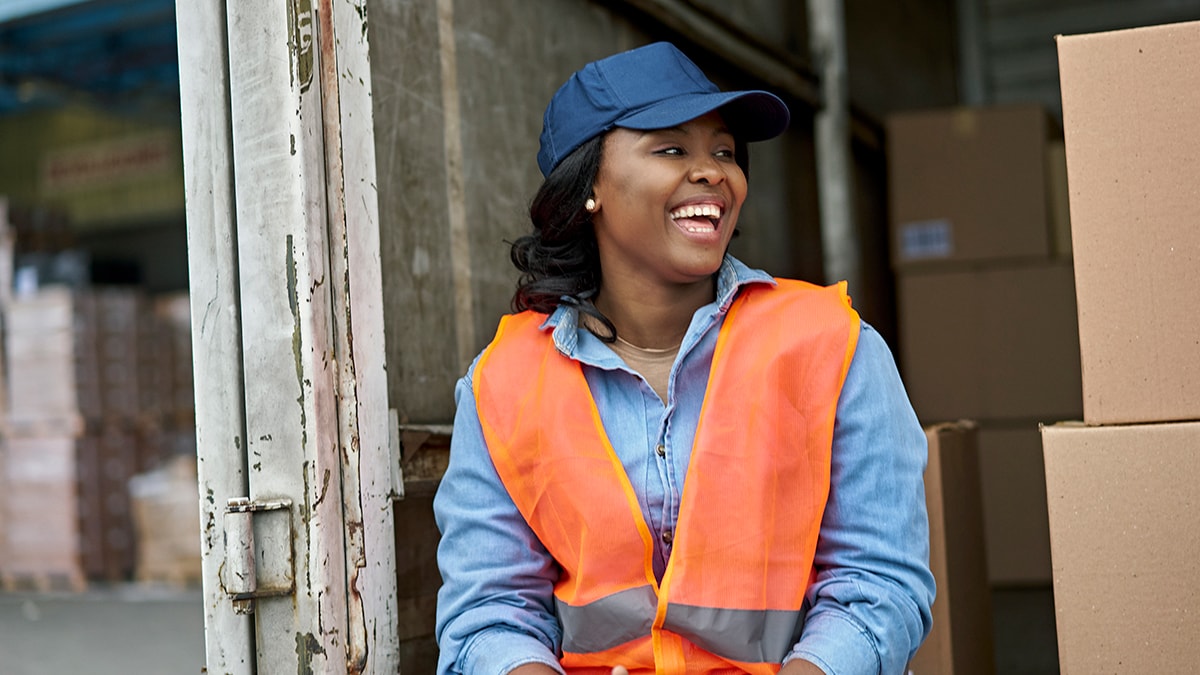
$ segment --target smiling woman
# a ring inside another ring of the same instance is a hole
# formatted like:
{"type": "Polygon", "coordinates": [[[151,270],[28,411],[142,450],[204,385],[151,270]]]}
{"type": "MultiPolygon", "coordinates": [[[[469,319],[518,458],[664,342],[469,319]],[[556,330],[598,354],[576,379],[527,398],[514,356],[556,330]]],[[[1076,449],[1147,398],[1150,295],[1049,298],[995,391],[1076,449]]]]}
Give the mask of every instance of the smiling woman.
{"type": "Polygon", "coordinates": [[[784,102],[764,91],[721,92],[675,46],[658,42],[586,65],[557,91],[546,110],[538,162],[546,179],[531,205],[532,231],[514,242],[510,256],[521,274],[511,314],[459,384],[450,462],[435,501],[442,577],[437,624],[441,673],[790,673],[897,673],[929,632],[933,582],[928,567],[928,530],[922,482],[926,443],[885,343],[850,307],[844,283],[825,288],[752,270],[726,253],[748,193],[746,144],[782,134],[790,116],[784,102]]]}

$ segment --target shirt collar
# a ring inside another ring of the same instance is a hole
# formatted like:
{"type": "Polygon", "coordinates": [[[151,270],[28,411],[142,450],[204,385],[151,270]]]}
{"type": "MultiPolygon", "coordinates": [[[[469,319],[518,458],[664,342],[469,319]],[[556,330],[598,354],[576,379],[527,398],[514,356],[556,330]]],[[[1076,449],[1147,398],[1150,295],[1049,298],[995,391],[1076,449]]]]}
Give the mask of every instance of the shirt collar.
{"type": "MultiPolygon", "coordinates": [[[[763,283],[775,285],[775,281],[767,272],[749,267],[732,256],[726,254],[717,273],[716,299],[713,303],[716,307],[716,314],[724,314],[728,310],[741,288],[752,284],[763,283]]],[[[575,358],[580,341],[580,333],[587,330],[579,327],[579,312],[577,308],[562,304],[542,323],[542,330],[552,329],[552,336],[558,351],[569,357],[575,358]]]]}

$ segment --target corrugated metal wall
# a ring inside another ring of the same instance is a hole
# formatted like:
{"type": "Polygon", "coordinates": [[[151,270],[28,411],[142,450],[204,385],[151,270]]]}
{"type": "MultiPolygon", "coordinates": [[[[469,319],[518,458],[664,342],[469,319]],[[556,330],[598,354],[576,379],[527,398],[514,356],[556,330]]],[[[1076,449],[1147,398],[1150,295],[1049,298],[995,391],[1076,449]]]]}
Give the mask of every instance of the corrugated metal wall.
{"type": "Polygon", "coordinates": [[[983,55],[984,91],[988,103],[1041,102],[1061,120],[1057,54],[1054,36],[1060,34],[1080,34],[1200,19],[1200,0],[974,0],[981,5],[979,36],[983,55]]]}

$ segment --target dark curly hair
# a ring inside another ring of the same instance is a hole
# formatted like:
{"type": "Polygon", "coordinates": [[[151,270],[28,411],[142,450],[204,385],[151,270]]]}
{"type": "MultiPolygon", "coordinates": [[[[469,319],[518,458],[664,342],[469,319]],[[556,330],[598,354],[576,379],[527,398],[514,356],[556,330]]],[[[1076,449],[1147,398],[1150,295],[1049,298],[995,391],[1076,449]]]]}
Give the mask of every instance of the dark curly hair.
{"type": "MultiPolygon", "coordinates": [[[[616,328],[590,301],[600,290],[601,274],[598,248],[590,214],[584,205],[592,195],[593,185],[599,170],[605,133],[587,141],[566,157],[552,170],[534,196],[530,208],[533,231],[516,239],[511,245],[510,260],[521,273],[511,303],[514,312],[529,310],[550,314],[561,304],[570,304],[599,321],[609,333],[598,337],[608,342],[615,341],[616,328]]],[[[735,160],[749,179],[749,158],[745,144],[735,136],[735,160]]]]}
{"type": "Polygon", "coordinates": [[[533,231],[516,239],[511,245],[510,260],[521,273],[511,304],[514,311],[532,310],[549,314],[564,302],[578,307],[599,320],[616,336],[611,324],[589,301],[598,292],[601,279],[599,257],[591,216],[584,204],[592,195],[592,188],[600,165],[604,134],[587,141],[561,161],[546,178],[531,202],[530,213],[533,231]]]}

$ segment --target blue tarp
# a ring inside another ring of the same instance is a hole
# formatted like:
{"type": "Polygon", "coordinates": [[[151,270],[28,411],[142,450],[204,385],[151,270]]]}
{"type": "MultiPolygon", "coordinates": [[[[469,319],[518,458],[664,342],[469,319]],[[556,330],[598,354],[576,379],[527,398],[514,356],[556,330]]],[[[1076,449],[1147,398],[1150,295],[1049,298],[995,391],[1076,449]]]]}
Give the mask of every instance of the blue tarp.
{"type": "Polygon", "coordinates": [[[0,115],[76,102],[108,108],[123,108],[147,103],[169,103],[178,101],[178,64],[174,0],[0,0],[0,115]]]}
{"type": "Polygon", "coordinates": [[[25,17],[42,14],[73,5],[86,4],[95,0],[5,0],[0,5],[0,24],[25,17]]]}

